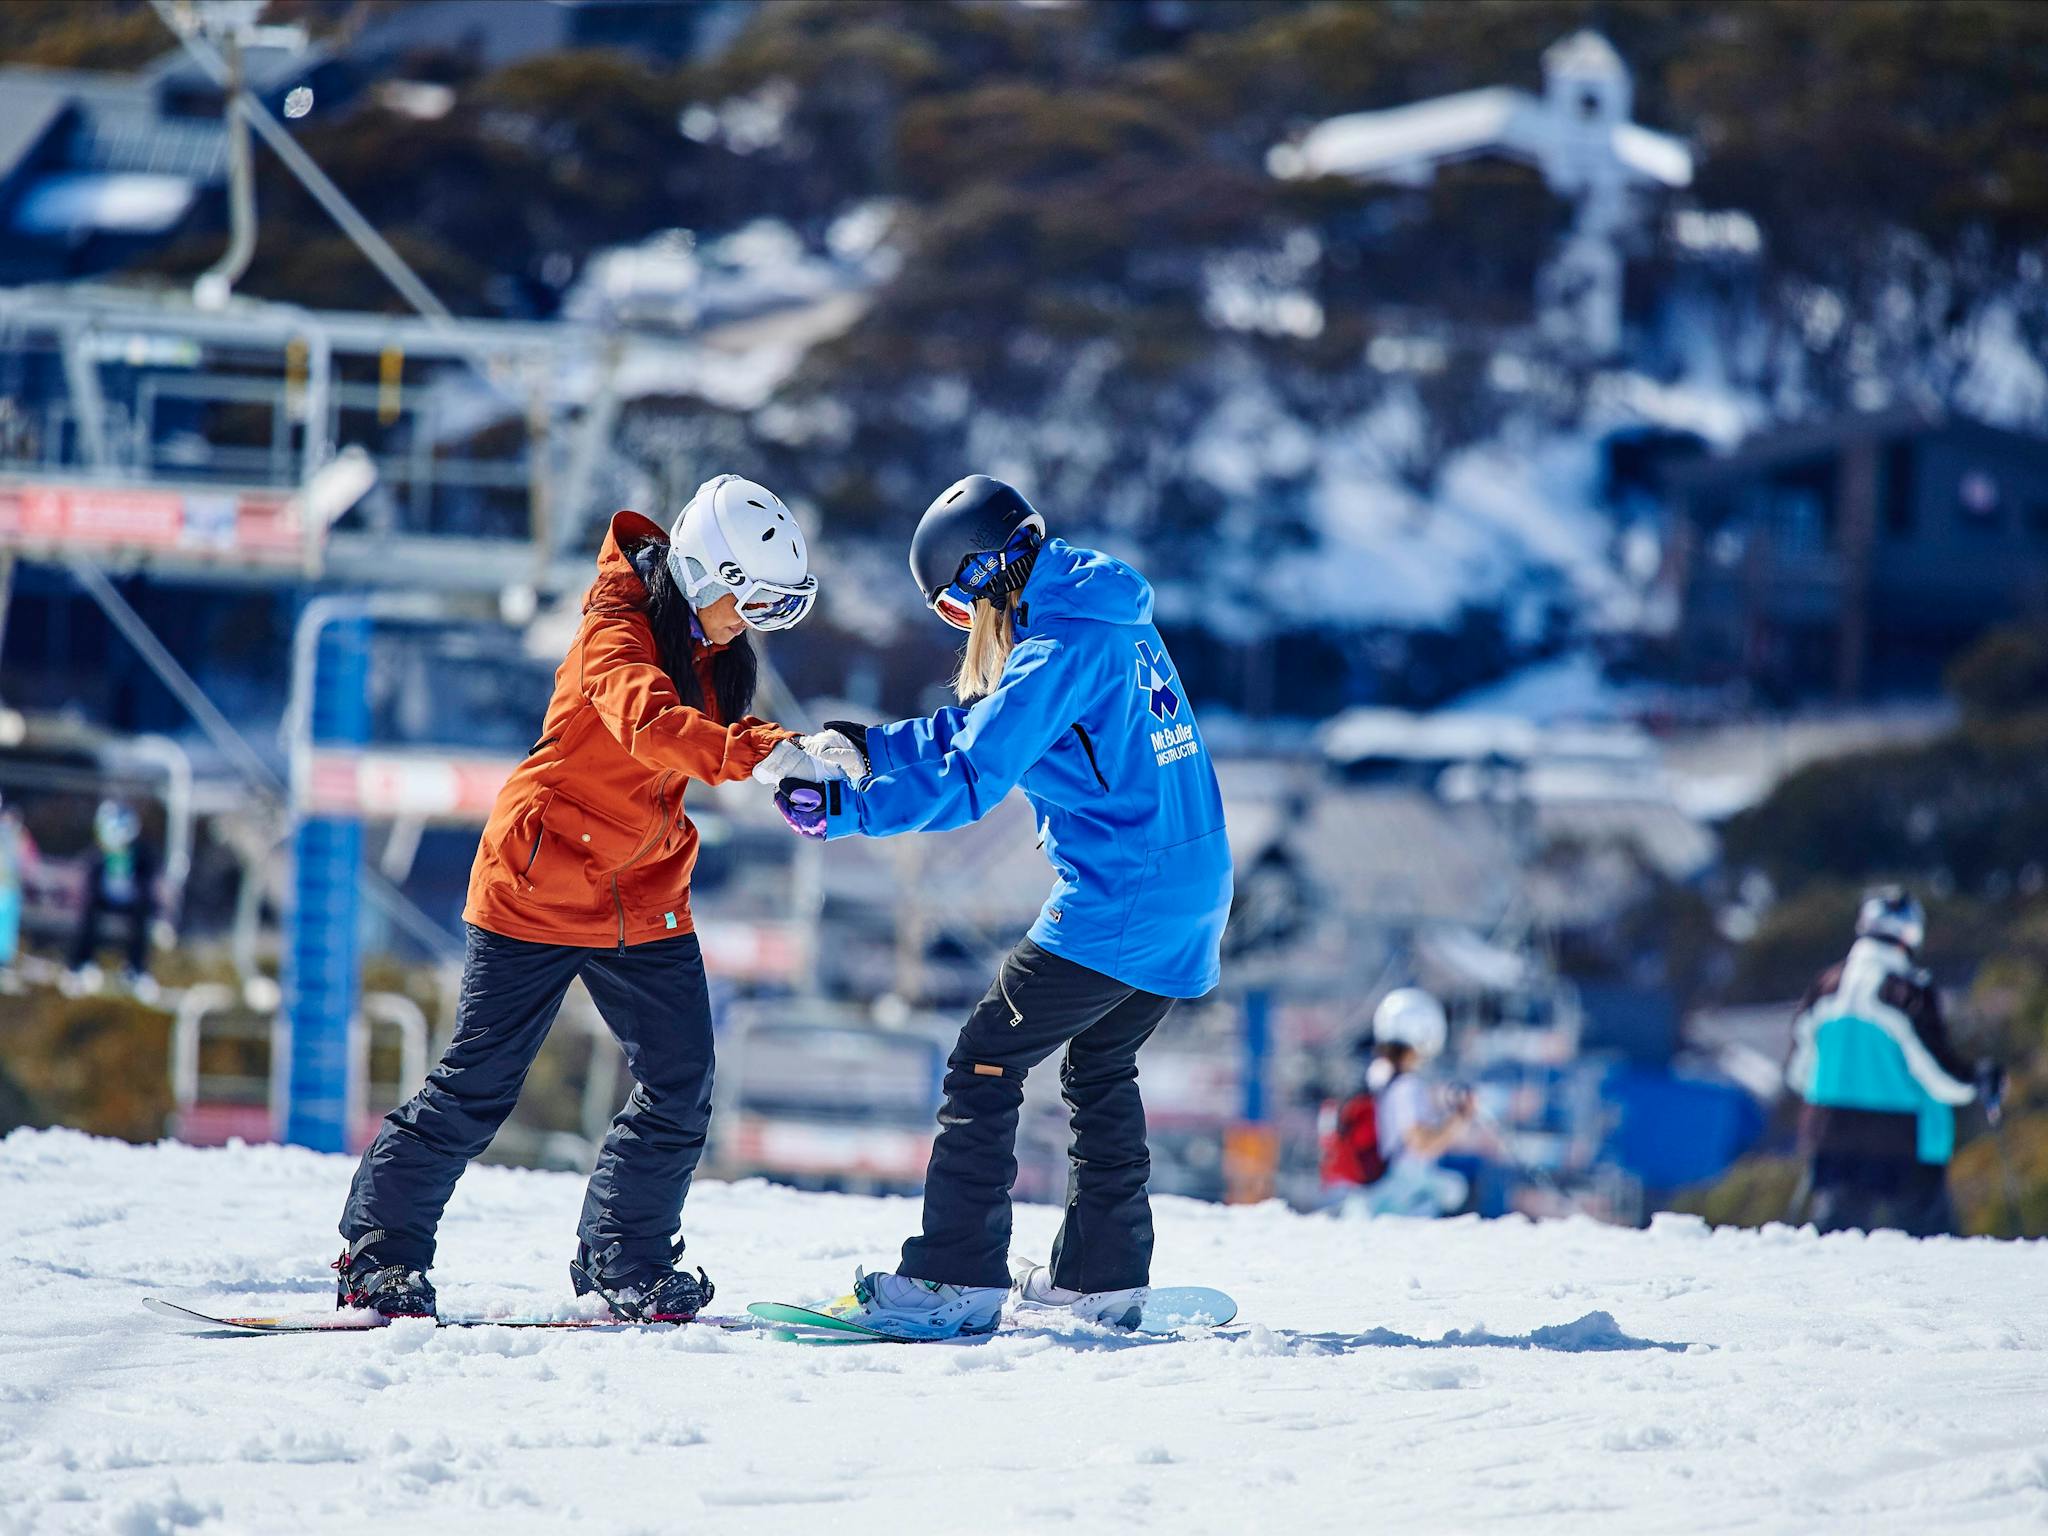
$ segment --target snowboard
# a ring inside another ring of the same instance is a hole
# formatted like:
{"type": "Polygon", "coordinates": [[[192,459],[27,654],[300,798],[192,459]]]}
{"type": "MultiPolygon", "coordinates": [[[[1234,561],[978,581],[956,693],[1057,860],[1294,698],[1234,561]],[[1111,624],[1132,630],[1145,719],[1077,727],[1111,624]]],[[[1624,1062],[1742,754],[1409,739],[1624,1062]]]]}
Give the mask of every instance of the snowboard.
{"type": "MultiPolygon", "coordinates": [[[[254,1334],[370,1332],[390,1325],[392,1320],[366,1310],[340,1310],[266,1316],[215,1315],[154,1297],[144,1299],[143,1305],[154,1313],[180,1321],[254,1334]]],[[[438,1328],[500,1327],[584,1331],[609,1331],[682,1326],[674,1323],[642,1323],[608,1316],[567,1318],[464,1316],[442,1316],[434,1320],[438,1328]]],[[[754,1326],[742,1318],[700,1315],[692,1323],[730,1329],[745,1329],[754,1326]]]]}
{"type": "MultiPolygon", "coordinates": [[[[931,1338],[880,1330],[809,1307],[773,1302],[749,1303],[748,1312],[755,1318],[775,1326],[786,1339],[801,1337],[802,1341],[923,1343],[928,1342],[967,1342],[990,1335],[953,1335],[931,1338]]],[[[1162,1337],[1178,1336],[1185,1329],[1223,1327],[1236,1317],[1237,1305],[1227,1293],[1209,1287],[1164,1287],[1151,1290],[1133,1333],[1162,1337]]],[[[1058,1319],[1058,1312],[1049,1310],[1042,1314],[1048,1323],[1058,1319]]]]}

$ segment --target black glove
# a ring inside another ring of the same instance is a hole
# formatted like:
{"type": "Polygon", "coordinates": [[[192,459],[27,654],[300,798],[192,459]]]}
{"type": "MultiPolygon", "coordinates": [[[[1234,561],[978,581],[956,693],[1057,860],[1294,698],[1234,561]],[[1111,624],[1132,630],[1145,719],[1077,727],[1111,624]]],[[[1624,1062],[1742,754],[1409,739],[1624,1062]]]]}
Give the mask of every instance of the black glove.
{"type": "Polygon", "coordinates": [[[2005,1084],[2005,1072],[2001,1065],[1989,1058],[1981,1058],[1976,1064],[1974,1077],[1978,1097],[1985,1106],[1988,1114],[1995,1119],[2001,1107],[2005,1084]]]}

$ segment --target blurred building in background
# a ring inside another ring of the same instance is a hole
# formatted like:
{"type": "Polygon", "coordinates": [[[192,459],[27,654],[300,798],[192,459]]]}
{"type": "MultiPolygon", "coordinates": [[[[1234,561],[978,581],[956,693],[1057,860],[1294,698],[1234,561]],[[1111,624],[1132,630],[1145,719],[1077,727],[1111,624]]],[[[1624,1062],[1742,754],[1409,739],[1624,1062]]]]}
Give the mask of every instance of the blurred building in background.
{"type": "Polygon", "coordinates": [[[1844,699],[1938,686],[1942,667],[1993,624],[2048,617],[2048,438],[1914,410],[1854,416],[1760,434],[1728,454],[1692,462],[1673,470],[1683,653],[1695,676],[1711,681],[1745,679],[1787,694],[1831,693],[1844,699]]]}

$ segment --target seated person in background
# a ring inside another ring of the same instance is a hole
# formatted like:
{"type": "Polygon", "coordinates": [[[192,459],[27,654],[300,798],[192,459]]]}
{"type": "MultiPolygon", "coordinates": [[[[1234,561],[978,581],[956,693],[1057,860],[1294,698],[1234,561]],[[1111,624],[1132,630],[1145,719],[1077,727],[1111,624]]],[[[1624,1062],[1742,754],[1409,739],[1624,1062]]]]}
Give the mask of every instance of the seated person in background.
{"type": "Polygon", "coordinates": [[[1367,1080],[1373,1096],[1379,1154],[1386,1172],[1362,1192],[1366,1213],[1433,1217],[1454,1213],[1465,1204],[1469,1186],[1465,1176],[1440,1166],[1438,1160],[1461,1139],[1474,1113],[1468,1089],[1445,1090],[1422,1072],[1427,1062],[1442,1052],[1447,1038],[1447,1019],[1441,1003],[1425,990],[1407,987],[1388,994],[1375,1012],[1372,1032],[1377,1053],[1367,1080]]]}

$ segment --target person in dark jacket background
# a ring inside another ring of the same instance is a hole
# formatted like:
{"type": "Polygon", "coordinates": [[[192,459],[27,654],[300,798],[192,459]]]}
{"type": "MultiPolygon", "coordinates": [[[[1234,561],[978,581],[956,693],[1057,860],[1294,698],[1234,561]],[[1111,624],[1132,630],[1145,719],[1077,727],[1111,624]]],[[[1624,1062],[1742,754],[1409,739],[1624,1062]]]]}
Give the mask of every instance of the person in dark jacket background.
{"type": "Polygon", "coordinates": [[[1955,1226],[1945,1178],[1955,1144],[1955,1110],[1977,1098],[1981,1087],[1994,1098],[1999,1074],[1993,1063],[1968,1063],[1950,1043],[1933,979],[1914,962],[1925,935],[1925,914],[1916,898],[1895,886],[1871,892],[1860,908],[1854,944],[1845,960],[1816,979],[1796,1019],[1787,1082],[1803,1102],[1800,1136],[1812,1222],[1822,1231],[1894,1227],[1916,1236],[1949,1233],[1955,1226]]]}
{"type": "Polygon", "coordinates": [[[602,1148],[584,1203],[571,1279],[577,1294],[598,1292],[616,1314],[644,1321],[686,1321],[711,1297],[709,1277],[677,1268],[680,1210],[706,1141],[711,1105],[713,1035],[708,990],[688,897],[699,837],[684,808],[684,786],[827,770],[792,744],[792,733],[749,715],[757,672],[746,629],[780,629],[803,619],[816,595],[803,537],[792,514],[766,488],[728,474],[703,485],[668,534],[633,511],[612,518],[574,643],[559,670],[537,743],[503,788],[480,841],[466,904],[467,950],[453,1043],[420,1092],[389,1115],[359,1164],[342,1217],[337,1304],[395,1315],[433,1315],[435,1230],[459,1177],[508,1115],[572,980],[580,976],[623,1049],[636,1084],[602,1148]]]}
{"type": "Polygon", "coordinates": [[[969,638],[955,687],[963,705],[874,728],[838,722],[804,746],[846,768],[860,786],[784,781],[776,801],[796,831],[824,838],[951,829],[976,820],[1021,786],[1057,879],[1035,924],[1006,958],[951,1053],[925,1189],[922,1234],[906,1242],[896,1274],[857,1275],[854,1292],[830,1307],[869,1325],[927,1338],[994,1329],[1013,1280],[1007,1263],[1018,1117],[1026,1072],[1064,1045],[1061,1079],[1074,1135],[1065,1218],[1048,1267],[1028,1266],[1015,1278],[1019,1305],[1067,1308],[1080,1317],[1132,1325],[1145,1298],[1153,1242],[1144,1115],[1137,1082],[1137,1053],[1175,1004],[1213,989],[1233,885],[1220,791],[1183,685],[1152,621],[1152,588],[1118,560],[1046,536],[1045,521],[1012,486],[978,474],[949,487],[924,514],[911,543],[911,571],[927,604],[969,638]]]}
{"type": "Polygon", "coordinates": [[[111,916],[124,920],[124,984],[145,1000],[156,997],[156,986],[149,969],[151,927],[155,917],[158,861],[134,809],[123,801],[108,798],[98,806],[94,821],[94,843],[86,862],[86,889],[69,958],[69,981],[80,988],[97,981],[96,963],[106,919],[111,916]]]}

